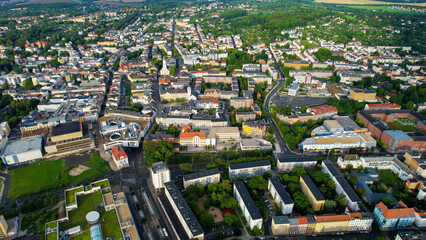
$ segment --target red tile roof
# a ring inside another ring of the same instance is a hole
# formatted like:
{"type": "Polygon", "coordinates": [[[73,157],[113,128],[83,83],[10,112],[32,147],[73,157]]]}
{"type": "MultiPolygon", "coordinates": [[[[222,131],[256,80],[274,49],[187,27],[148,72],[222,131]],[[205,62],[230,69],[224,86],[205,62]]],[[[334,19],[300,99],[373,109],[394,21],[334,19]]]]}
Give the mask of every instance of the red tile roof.
{"type": "Polygon", "coordinates": [[[405,218],[409,215],[411,215],[413,218],[414,216],[414,209],[412,208],[404,208],[388,209],[388,207],[382,202],[375,206],[379,208],[383,211],[382,215],[387,219],[404,218],[405,218]]]}
{"type": "Polygon", "coordinates": [[[307,224],[307,218],[305,217],[298,217],[299,224],[307,224]]]}
{"type": "Polygon", "coordinates": [[[309,110],[315,114],[313,115],[317,115],[331,112],[335,112],[337,113],[338,111],[336,107],[325,104],[326,105],[322,105],[314,107],[310,107],[309,110]]]}
{"type": "Polygon", "coordinates": [[[126,158],[128,157],[124,150],[121,146],[117,147],[118,146],[114,146],[111,151],[111,152],[113,156],[116,161],[120,161],[121,159],[126,158]]]}
{"type": "Polygon", "coordinates": [[[200,139],[206,139],[206,133],[204,132],[182,132],[180,135],[180,139],[192,139],[196,136],[200,137],[200,139]]]}
{"type": "Polygon", "coordinates": [[[316,221],[319,222],[333,222],[346,221],[350,221],[350,216],[345,214],[346,215],[334,215],[320,216],[316,216],[316,221]]]}

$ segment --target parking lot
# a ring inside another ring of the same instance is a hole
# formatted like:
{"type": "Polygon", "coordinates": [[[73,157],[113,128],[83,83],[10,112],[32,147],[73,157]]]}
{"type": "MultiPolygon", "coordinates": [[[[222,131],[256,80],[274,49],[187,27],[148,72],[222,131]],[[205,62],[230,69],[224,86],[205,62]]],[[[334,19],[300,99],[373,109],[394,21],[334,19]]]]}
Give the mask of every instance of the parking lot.
{"type": "Polygon", "coordinates": [[[289,96],[285,94],[279,93],[278,93],[272,97],[272,103],[278,107],[285,106],[298,107],[307,106],[311,106],[325,104],[327,101],[328,97],[318,97],[298,96],[289,96]]]}

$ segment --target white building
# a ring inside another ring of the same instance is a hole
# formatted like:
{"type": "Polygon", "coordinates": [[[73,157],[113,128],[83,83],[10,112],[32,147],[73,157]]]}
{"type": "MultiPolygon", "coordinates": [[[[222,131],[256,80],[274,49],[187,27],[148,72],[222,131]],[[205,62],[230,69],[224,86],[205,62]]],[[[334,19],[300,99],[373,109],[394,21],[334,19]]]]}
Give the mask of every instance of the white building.
{"type": "Polygon", "coordinates": [[[164,162],[156,162],[155,164],[154,162],[150,169],[151,177],[153,184],[156,189],[163,188],[165,183],[170,181],[170,172],[166,165],[165,166],[164,162]]]}
{"type": "Polygon", "coordinates": [[[371,228],[373,222],[373,218],[371,213],[363,212],[355,212],[353,213],[349,213],[350,218],[350,222],[349,226],[348,231],[352,232],[356,231],[357,232],[369,232],[371,228]]]}
{"type": "Polygon", "coordinates": [[[220,182],[220,171],[217,168],[204,171],[187,174],[183,176],[183,182],[185,190],[188,186],[195,185],[201,184],[204,186],[206,186],[212,183],[212,184],[216,184],[220,182]]]}
{"type": "Polygon", "coordinates": [[[289,172],[294,168],[298,166],[302,166],[305,170],[316,167],[317,162],[316,158],[312,156],[302,157],[301,157],[294,155],[282,155],[280,154],[276,156],[277,160],[277,168],[278,172],[289,172]]]}
{"type": "Polygon", "coordinates": [[[288,193],[285,189],[284,187],[277,178],[274,177],[269,179],[268,185],[268,189],[274,200],[276,204],[280,205],[281,203],[281,208],[282,212],[284,215],[292,213],[294,205],[294,202],[290,197],[288,193]]]}
{"type": "Polygon", "coordinates": [[[263,160],[265,161],[250,162],[233,164],[229,165],[229,175],[230,179],[236,178],[237,177],[248,178],[257,175],[262,175],[267,172],[271,170],[271,163],[267,160],[263,160]]]}
{"type": "Polygon", "coordinates": [[[414,222],[417,227],[426,227],[426,213],[422,212],[419,212],[415,211],[415,220],[414,222]]]}
{"type": "Polygon", "coordinates": [[[301,86],[297,83],[293,83],[291,87],[288,90],[288,95],[291,96],[296,96],[298,91],[299,91],[299,86],[301,86]]]}
{"type": "Polygon", "coordinates": [[[120,146],[114,146],[111,150],[111,152],[114,162],[118,169],[121,169],[129,166],[128,156],[127,155],[123,148],[120,146]]]}
{"type": "Polygon", "coordinates": [[[425,199],[426,195],[426,190],[424,189],[420,189],[417,196],[417,199],[421,200],[425,199]]]}
{"type": "Polygon", "coordinates": [[[245,218],[251,230],[256,226],[259,229],[263,228],[262,227],[263,219],[253,200],[249,194],[243,182],[239,181],[234,183],[234,196],[236,199],[238,203],[238,205],[242,211],[245,218]]]}
{"type": "Polygon", "coordinates": [[[43,155],[42,150],[42,136],[37,136],[37,137],[29,139],[13,141],[8,141],[2,153],[1,158],[3,162],[7,166],[12,166],[35,161],[41,159],[43,155]]]}
{"type": "Polygon", "coordinates": [[[165,194],[172,207],[176,214],[186,233],[190,239],[197,239],[201,240],[204,239],[204,231],[193,213],[184,199],[182,195],[179,190],[173,182],[166,182],[165,185],[165,194]]]}

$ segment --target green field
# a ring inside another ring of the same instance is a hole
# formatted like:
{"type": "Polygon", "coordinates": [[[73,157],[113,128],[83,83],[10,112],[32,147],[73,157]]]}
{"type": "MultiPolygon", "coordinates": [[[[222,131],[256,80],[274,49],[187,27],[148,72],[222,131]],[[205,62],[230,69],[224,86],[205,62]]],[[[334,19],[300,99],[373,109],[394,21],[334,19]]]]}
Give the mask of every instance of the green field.
{"type": "MultiPolygon", "coordinates": [[[[423,14],[425,13],[410,11],[406,11],[394,9],[391,9],[387,8],[391,5],[339,5],[342,6],[359,9],[374,10],[379,11],[396,13],[411,14],[423,14]]],[[[399,4],[394,4],[397,5],[399,4]]]]}
{"type": "MultiPolygon", "coordinates": [[[[69,212],[69,220],[64,222],[60,224],[60,230],[62,231],[80,225],[82,228],[83,234],[82,234],[71,239],[86,239],[87,234],[90,226],[86,221],[85,217],[88,212],[96,210],[96,206],[102,203],[102,196],[100,191],[94,193],[83,196],[77,197],[78,208],[69,212]]],[[[118,239],[122,237],[122,236],[118,220],[116,215],[115,210],[106,211],[103,209],[98,211],[101,216],[100,220],[102,231],[103,236],[106,240],[109,236],[112,239],[118,239]]]]}
{"type": "Polygon", "coordinates": [[[86,162],[84,162],[84,164],[98,169],[107,172],[111,171],[110,170],[109,166],[107,162],[101,158],[99,156],[97,153],[92,153],[90,157],[90,161],[86,162]]]}
{"type": "Polygon", "coordinates": [[[406,132],[418,132],[418,129],[416,127],[409,125],[403,125],[399,122],[395,121],[393,122],[388,122],[387,124],[389,125],[391,130],[400,130],[406,132]]]}
{"type": "Polygon", "coordinates": [[[26,167],[8,172],[11,176],[11,184],[10,186],[9,197],[13,198],[17,198],[26,194],[30,194],[34,193],[75,182],[81,181],[85,179],[100,175],[103,173],[93,169],[86,170],[77,176],[70,176],[68,171],[79,166],[77,165],[65,166],[65,160],[60,159],[55,161],[37,162],[26,167]]]}

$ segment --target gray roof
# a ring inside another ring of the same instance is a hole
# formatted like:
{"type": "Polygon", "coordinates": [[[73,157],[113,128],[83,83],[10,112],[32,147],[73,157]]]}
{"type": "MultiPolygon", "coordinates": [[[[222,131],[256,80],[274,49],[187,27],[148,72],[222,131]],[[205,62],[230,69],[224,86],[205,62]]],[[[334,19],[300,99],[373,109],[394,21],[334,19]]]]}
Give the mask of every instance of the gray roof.
{"type": "Polygon", "coordinates": [[[387,130],[383,131],[385,132],[390,136],[391,136],[392,139],[396,141],[403,140],[408,140],[412,139],[409,135],[404,132],[400,130],[387,130]]]}
{"type": "Polygon", "coordinates": [[[214,168],[209,170],[198,172],[187,174],[183,176],[183,180],[186,181],[196,179],[213,175],[220,174],[220,170],[219,172],[218,168],[214,168]]]}
{"type": "Polygon", "coordinates": [[[308,162],[317,162],[317,160],[315,156],[303,156],[291,155],[277,154],[277,160],[280,162],[297,162],[301,163],[308,162]]]}
{"type": "Polygon", "coordinates": [[[301,177],[304,181],[307,186],[317,201],[321,201],[326,200],[325,198],[317,187],[312,180],[308,175],[302,175],[301,177]]]}
{"type": "Polygon", "coordinates": [[[34,150],[41,150],[42,146],[42,136],[39,136],[34,138],[22,140],[13,141],[9,141],[6,145],[3,151],[2,155],[4,156],[18,154],[34,150]]]}
{"type": "Polygon", "coordinates": [[[294,204],[294,202],[290,197],[290,196],[281,183],[277,178],[273,177],[274,178],[270,178],[269,180],[276,190],[280,197],[284,203],[285,204],[294,204]]]}
{"type": "Polygon", "coordinates": [[[290,224],[290,222],[288,216],[274,216],[272,217],[275,224],[290,224]]]}
{"type": "Polygon", "coordinates": [[[339,173],[330,160],[325,160],[324,162],[323,160],[323,164],[327,167],[327,169],[330,171],[331,175],[335,177],[340,176],[340,174],[339,173]]]}
{"type": "Polygon", "coordinates": [[[250,215],[253,220],[261,219],[262,217],[253,200],[249,194],[247,189],[242,181],[241,181],[233,183],[235,186],[250,215]]]}
{"type": "Polygon", "coordinates": [[[336,180],[343,189],[346,194],[352,203],[353,202],[360,202],[361,200],[355,192],[344,178],[343,176],[340,176],[336,177],[336,180]]]}
{"type": "Polygon", "coordinates": [[[264,166],[271,166],[271,163],[267,160],[263,160],[265,161],[250,162],[242,163],[238,163],[229,165],[229,169],[232,170],[242,169],[247,168],[259,167],[264,166]]]}
{"type": "Polygon", "coordinates": [[[356,124],[356,122],[352,120],[349,116],[340,116],[334,119],[343,127],[345,131],[355,131],[356,129],[360,129],[361,127],[356,124]]]}
{"type": "Polygon", "coordinates": [[[155,162],[157,163],[153,163],[151,167],[151,169],[154,173],[161,172],[168,170],[167,166],[163,163],[165,162],[155,162]]]}
{"type": "Polygon", "coordinates": [[[167,192],[168,191],[172,198],[176,207],[185,221],[185,223],[191,231],[193,236],[197,236],[205,233],[204,232],[204,231],[193,213],[184,199],[179,190],[173,182],[168,182],[164,184],[167,192]]]}

